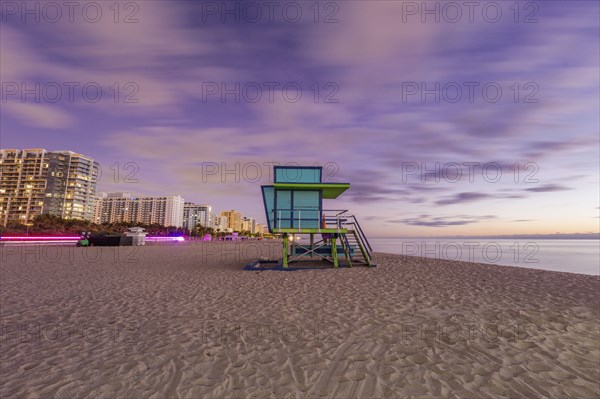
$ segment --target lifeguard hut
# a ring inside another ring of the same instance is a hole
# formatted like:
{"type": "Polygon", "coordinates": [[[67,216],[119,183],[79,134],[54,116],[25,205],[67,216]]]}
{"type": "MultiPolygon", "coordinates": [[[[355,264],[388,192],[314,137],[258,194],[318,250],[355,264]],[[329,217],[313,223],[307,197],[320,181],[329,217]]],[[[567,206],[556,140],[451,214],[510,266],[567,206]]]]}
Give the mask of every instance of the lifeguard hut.
{"type": "MultiPolygon", "coordinates": [[[[372,267],[371,247],[355,216],[350,214],[346,210],[324,209],[324,200],[332,200],[337,198],[350,188],[350,183],[327,183],[322,181],[322,167],[298,166],[274,166],[274,185],[261,186],[269,233],[282,235],[283,239],[282,259],[277,266],[286,269],[290,263],[303,260],[322,259],[331,262],[334,268],[341,266],[350,267],[357,263],[372,267]],[[309,243],[299,241],[299,237],[308,238],[309,243]]],[[[250,269],[259,267],[260,260],[249,265],[250,269]]]]}

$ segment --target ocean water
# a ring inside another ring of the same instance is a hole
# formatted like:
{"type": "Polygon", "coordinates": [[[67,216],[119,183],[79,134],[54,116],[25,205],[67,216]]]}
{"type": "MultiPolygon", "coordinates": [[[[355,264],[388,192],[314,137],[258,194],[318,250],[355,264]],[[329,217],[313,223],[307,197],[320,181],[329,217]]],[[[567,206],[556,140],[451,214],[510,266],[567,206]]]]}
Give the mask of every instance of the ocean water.
{"type": "Polygon", "coordinates": [[[457,239],[391,238],[389,239],[370,239],[371,246],[375,252],[409,255],[430,258],[435,258],[530,268],[595,275],[600,275],[600,240],[589,239],[585,240],[545,239],[532,240],[514,239],[457,239]]]}

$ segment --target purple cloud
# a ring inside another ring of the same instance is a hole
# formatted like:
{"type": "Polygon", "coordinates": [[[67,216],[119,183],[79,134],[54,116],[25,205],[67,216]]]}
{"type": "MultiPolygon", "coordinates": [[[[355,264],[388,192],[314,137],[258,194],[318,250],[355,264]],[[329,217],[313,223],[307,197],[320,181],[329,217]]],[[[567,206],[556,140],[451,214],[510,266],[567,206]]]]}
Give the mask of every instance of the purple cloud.
{"type": "Polygon", "coordinates": [[[491,198],[492,196],[488,194],[484,193],[472,192],[463,192],[447,198],[439,200],[435,202],[438,205],[450,205],[463,203],[467,202],[478,201],[476,200],[491,198]]]}
{"type": "Polygon", "coordinates": [[[466,225],[488,220],[495,219],[496,217],[492,215],[476,216],[459,215],[450,217],[433,217],[429,215],[421,215],[417,218],[410,218],[388,221],[391,223],[398,223],[412,226],[431,227],[440,227],[459,226],[466,225]]]}
{"type": "MultiPolygon", "coordinates": [[[[538,24],[515,24],[506,8],[502,22],[423,23],[418,15],[403,22],[401,2],[338,2],[337,23],[314,23],[311,9],[299,23],[251,23],[247,21],[222,23],[218,15],[205,22],[202,3],[183,2],[139,2],[138,24],[114,24],[109,16],[98,23],[25,24],[17,17],[2,25],[0,64],[3,82],[98,82],[106,93],[98,104],[80,100],[51,103],[23,103],[17,95],[2,104],[3,116],[0,120],[3,147],[69,149],[91,155],[107,166],[135,162],[139,167],[140,183],[133,189],[103,178],[100,188],[148,193],[181,193],[187,199],[235,207],[257,216],[263,214],[255,183],[203,181],[198,165],[204,162],[293,162],[308,164],[334,162],[339,168],[338,178],[353,185],[338,201],[359,213],[388,215],[407,211],[419,214],[435,205],[472,204],[482,209],[489,199],[515,200],[527,211],[549,213],[554,192],[573,190],[573,208],[589,209],[597,182],[588,178],[575,181],[568,176],[589,176],[589,170],[597,170],[598,88],[597,3],[585,3],[585,8],[544,1],[538,24]],[[479,91],[473,103],[465,97],[455,104],[435,95],[402,97],[405,83],[425,82],[429,88],[451,82],[498,83],[504,92],[498,103],[485,101],[479,91]],[[475,182],[470,182],[465,174],[456,183],[447,183],[455,176],[433,171],[422,184],[420,172],[403,181],[401,164],[408,161],[420,163],[477,162],[487,164],[497,162],[503,177],[497,185],[483,180],[481,167],[474,168],[475,182]],[[215,95],[204,99],[206,82],[227,85],[278,82],[271,102],[266,91],[258,103],[215,95]],[[115,102],[109,86],[131,82],[138,84],[137,104],[115,102]],[[537,161],[537,179],[547,176],[570,184],[523,185],[523,177],[532,171],[523,165],[537,161]],[[290,82],[302,85],[300,102],[283,101],[283,85],[290,82]],[[537,102],[524,102],[527,82],[535,83],[537,102]],[[515,98],[514,83],[519,83],[519,99],[515,98]],[[326,83],[335,83],[336,90],[325,89],[326,83]],[[335,102],[323,101],[334,92],[335,102]],[[515,179],[514,163],[521,165],[515,179]]],[[[449,220],[428,220],[410,225],[460,226],[474,223],[469,217],[449,220]]],[[[493,211],[503,214],[501,220],[513,220],[510,205],[493,211]]],[[[378,230],[380,220],[372,219],[367,224],[378,230]]]]}
{"type": "Polygon", "coordinates": [[[525,191],[534,192],[553,192],[571,190],[571,188],[556,184],[547,184],[538,187],[534,187],[526,189],[525,191]]]}

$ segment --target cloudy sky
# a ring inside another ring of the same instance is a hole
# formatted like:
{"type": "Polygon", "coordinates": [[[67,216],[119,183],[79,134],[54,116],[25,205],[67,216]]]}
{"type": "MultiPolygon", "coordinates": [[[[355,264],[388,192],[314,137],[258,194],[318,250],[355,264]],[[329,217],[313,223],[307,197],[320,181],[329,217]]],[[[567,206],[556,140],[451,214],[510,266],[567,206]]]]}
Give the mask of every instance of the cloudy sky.
{"type": "Polygon", "coordinates": [[[2,2],[1,45],[2,116],[1,121],[1,148],[67,149],[95,157],[103,167],[99,190],[158,195],[179,194],[189,201],[212,204],[216,210],[237,209],[264,222],[259,184],[268,184],[273,163],[323,165],[326,181],[350,181],[351,190],[325,207],[350,209],[359,217],[370,236],[465,235],[595,232],[599,231],[599,3],[595,1],[479,2],[476,6],[450,2],[337,1],[259,2],[142,1],[132,2],[79,2],[69,7],[60,2],[7,2],[2,2]]]}

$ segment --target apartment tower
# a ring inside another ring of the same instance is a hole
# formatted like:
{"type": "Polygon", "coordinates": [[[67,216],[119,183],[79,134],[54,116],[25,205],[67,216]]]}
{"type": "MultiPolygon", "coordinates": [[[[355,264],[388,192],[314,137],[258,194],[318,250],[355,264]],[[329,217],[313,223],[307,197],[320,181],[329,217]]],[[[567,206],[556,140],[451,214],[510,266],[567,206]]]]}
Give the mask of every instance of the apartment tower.
{"type": "Polygon", "coordinates": [[[42,214],[51,214],[65,218],[92,220],[93,214],[99,165],[92,158],[70,151],[48,151],[44,149],[2,149],[0,153],[0,224],[6,226],[9,222],[28,224],[36,216],[42,214]]]}

